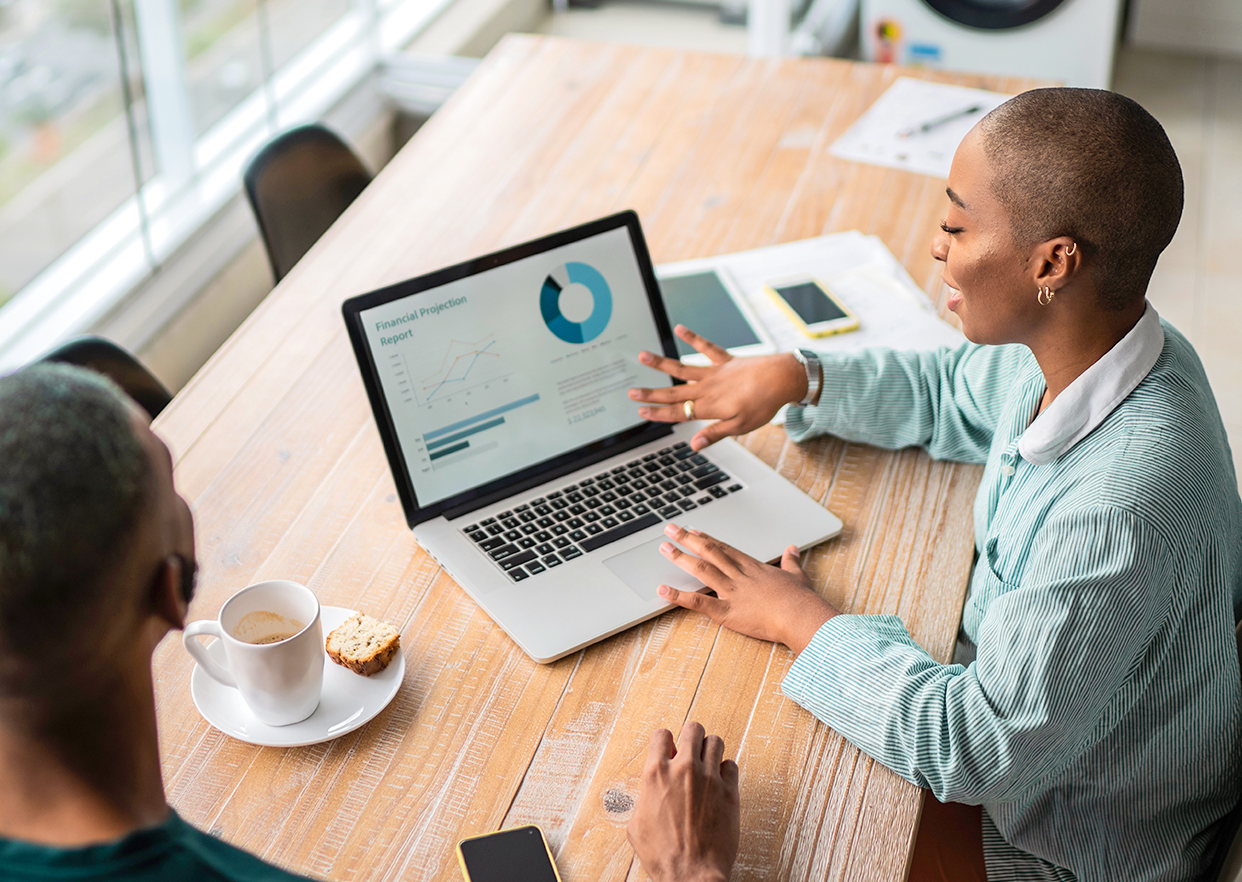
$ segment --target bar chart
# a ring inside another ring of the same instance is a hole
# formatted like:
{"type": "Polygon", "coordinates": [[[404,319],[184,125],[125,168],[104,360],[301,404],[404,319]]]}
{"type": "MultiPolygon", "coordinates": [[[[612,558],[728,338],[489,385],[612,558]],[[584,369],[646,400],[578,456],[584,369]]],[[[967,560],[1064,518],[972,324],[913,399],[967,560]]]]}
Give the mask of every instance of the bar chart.
{"type": "Polygon", "coordinates": [[[437,469],[452,465],[464,459],[495,449],[499,446],[499,438],[479,438],[475,436],[505,426],[505,414],[540,400],[540,396],[536,393],[439,428],[423,434],[423,442],[433,469],[437,469]]]}

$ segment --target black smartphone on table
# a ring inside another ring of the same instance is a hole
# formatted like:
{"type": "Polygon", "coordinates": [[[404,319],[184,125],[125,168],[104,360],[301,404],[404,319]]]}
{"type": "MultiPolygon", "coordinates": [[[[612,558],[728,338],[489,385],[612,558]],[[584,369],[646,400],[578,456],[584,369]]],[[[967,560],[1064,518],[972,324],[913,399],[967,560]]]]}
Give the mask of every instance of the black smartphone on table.
{"type": "Polygon", "coordinates": [[[463,875],[468,882],[561,882],[551,852],[540,828],[532,824],[467,838],[458,843],[457,854],[463,875]]]}

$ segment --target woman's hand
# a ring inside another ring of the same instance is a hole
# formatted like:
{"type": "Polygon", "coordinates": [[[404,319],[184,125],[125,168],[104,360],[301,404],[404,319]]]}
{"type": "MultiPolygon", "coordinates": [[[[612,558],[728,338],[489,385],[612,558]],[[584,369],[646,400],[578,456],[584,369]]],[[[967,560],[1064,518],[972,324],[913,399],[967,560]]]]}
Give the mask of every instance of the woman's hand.
{"type": "Polygon", "coordinates": [[[654,882],[725,882],[729,877],[738,852],[740,830],[739,771],[735,761],[723,759],[724,743],[718,736],[707,736],[701,724],[687,721],[675,746],[670,732],[663,728],[653,733],[642,777],[642,788],[626,832],[644,869],[654,882]]]}
{"type": "Polygon", "coordinates": [[[640,354],[640,362],[688,383],[656,389],[631,388],[629,395],[632,400],[663,406],[640,407],[639,415],[652,421],[675,422],[687,421],[684,402],[692,399],[694,418],[715,421],[698,432],[691,441],[692,449],[699,450],[723,438],[748,432],[768,423],[784,404],[801,400],[807,392],[806,371],[791,354],[740,358],[733,358],[722,348],[678,324],[675,329],[676,335],[710,360],[710,366],[685,366],[678,360],[644,352],[640,354]]]}
{"type": "Polygon", "coordinates": [[[797,546],[790,546],[784,551],[779,567],[767,565],[697,530],[688,530],[671,523],[664,530],[669,537],[692,552],[688,553],[669,542],[662,543],[661,552],[679,567],[700,580],[718,596],[712,597],[704,593],[681,591],[666,585],[659,586],[659,594],[669,602],[704,614],[721,625],[749,636],[784,644],[797,655],[803,650],[823,624],[839,612],[816,593],[800,566],[797,546]]]}

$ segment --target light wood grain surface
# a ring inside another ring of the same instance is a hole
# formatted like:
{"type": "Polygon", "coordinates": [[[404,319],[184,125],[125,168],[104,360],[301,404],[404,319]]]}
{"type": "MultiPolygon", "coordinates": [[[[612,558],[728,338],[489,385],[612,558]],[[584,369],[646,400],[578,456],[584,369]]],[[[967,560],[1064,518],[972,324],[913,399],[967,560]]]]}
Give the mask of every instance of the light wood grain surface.
{"type": "MultiPolygon", "coordinates": [[[[190,618],[213,617],[232,592],[267,577],[301,580],[327,604],[363,609],[400,627],[407,665],[404,685],[391,706],[364,728],[323,745],[296,749],[261,749],[229,738],[205,723],[190,698],[191,660],[174,638],[160,647],[155,662],[161,743],[169,800],[190,821],[289,869],[332,880],[459,879],[454,845],[463,836],[533,821],[545,829],[565,880],[644,878],[624,837],[650,732],[694,718],[724,737],[741,770],[744,832],[735,879],[903,879],[923,794],[864,755],[781,694],[780,683],[792,660],[787,650],[721,630],[703,618],[673,612],[546,667],[531,662],[419,548],[406,527],[339,313],[344,298],[625,208],[637,209],[656,263],[693,258],[852,229],[878,234],[938,302],[944,293],[927,244],[944,208],[943,180],[832,159],[826,149],[902,71],[839,61],[755,59],[533,37],[508,37],[164,412],[155,427],[175,453],[177,484],[194,508],[202,579],[190,618]]],[[[809,553],[808,570],[830,600],[848,612],[897,614],[934,657],[948,660],[958,623],[972,554],[971,506],[979,470],[930,460],[922,451],[884,452],[827,438],[796,446],[770,426],[742,439],[751,450],[844,519],[844,534],[809,553]]],[[[934,78],[1016,93],[1026,82],[939,74],[934,78]]]]}

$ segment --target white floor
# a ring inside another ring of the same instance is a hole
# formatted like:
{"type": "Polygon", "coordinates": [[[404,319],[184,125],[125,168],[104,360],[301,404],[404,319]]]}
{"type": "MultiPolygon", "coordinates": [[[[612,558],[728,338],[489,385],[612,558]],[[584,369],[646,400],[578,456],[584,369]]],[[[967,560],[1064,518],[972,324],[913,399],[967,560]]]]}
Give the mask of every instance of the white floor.
{"type": "MultiPolygon", "coordinates": [[[[1164,126],[1181,159],[1186,183],[1186,205],[1177,235],[1159,263],[1148,295],[1157,310],[1191,340],[1204,363],[1229,435],[1242,488],[1242,61],[1176,55],[1121,47],[1112,88],[1144,105],[1164,126]]],[[[613,0],[595,9],[576,9],[548,15],[541,32],[590,39],[723,52],[745,53],[746,33],[742,26],[721,24],[713,10],[680,5],[613,0]]]]}

